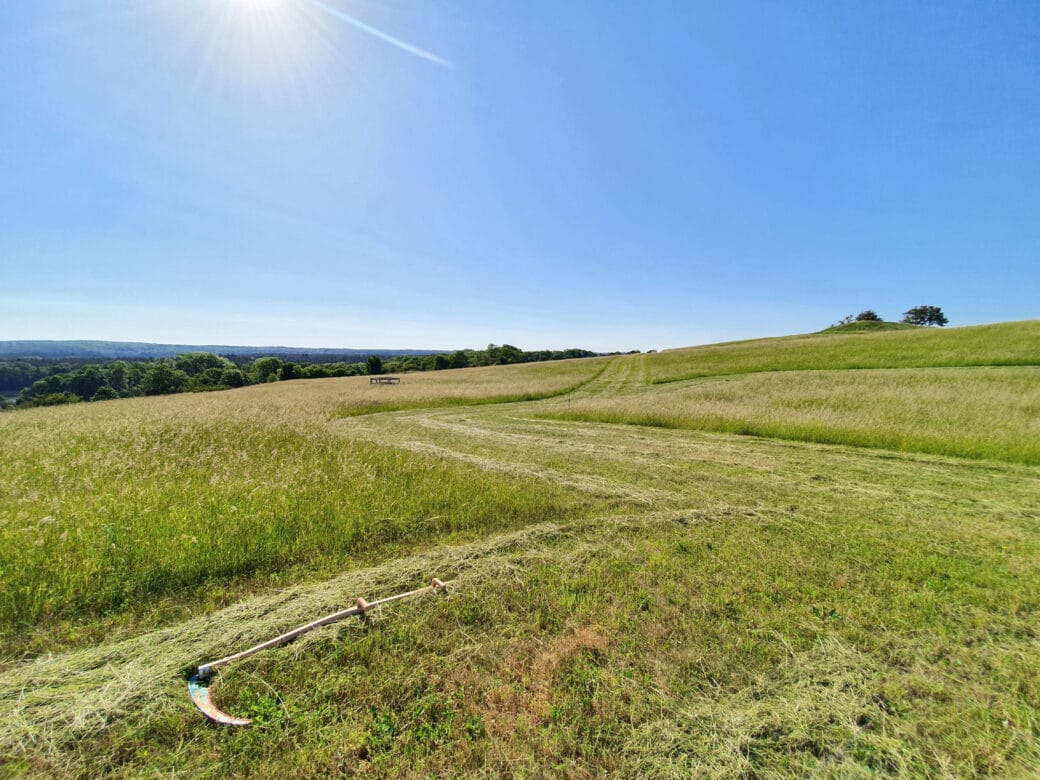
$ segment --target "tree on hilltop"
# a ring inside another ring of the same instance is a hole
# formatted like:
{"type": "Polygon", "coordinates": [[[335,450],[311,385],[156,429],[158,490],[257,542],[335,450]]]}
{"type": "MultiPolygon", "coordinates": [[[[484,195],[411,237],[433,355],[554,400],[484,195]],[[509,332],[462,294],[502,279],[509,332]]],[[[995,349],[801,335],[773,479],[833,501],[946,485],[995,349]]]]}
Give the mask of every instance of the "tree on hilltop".
{"type": "Polygon", "coordinates": [[[864,321],[881,322],[882,320],[873,310],[866,310],[859,313],[855,318],[856,321],[864,321]]]}
{"type": "Polygon", "coordinates": [[[948,320],[943,313],[940,307],[934,306],[923,305],[914,307],[905,312],[901,322],[906,324],[926,326],[936,325],[942,327],[948,324],[948,320]]]}

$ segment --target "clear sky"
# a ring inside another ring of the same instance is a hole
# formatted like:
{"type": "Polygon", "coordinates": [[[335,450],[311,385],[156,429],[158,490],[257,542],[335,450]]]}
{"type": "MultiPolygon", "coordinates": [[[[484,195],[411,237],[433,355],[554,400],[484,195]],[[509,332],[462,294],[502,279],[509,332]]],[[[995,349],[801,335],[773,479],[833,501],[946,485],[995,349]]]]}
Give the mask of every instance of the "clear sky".
{"type": "Polygon", "coordinates": [[[300,346],[456,348],[507,342],[525,348],[648,349],[817,330],[868,307],[890,320],[919,303],[941,306],[954,325],[1040,317],[1040,2],[661,2],[426,0],[8,0],[0,3],[0,339],[69,338],[300,346]]]}

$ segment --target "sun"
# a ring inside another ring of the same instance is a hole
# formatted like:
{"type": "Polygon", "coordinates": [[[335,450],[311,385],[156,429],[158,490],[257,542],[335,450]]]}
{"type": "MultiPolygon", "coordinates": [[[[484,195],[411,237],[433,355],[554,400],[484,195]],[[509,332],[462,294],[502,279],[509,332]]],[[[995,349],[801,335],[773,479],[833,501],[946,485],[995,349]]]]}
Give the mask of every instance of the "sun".
{"type": "Polygon", "coordinates": [[[188,72],[186,76],[195,89],[212,93],[217,101],[255,95],[291,95],[304,93],[319,79],[329,56],[328,34],[318,22],[314,11],[306,0],[163,0],[158,6],[166,10],[166,28],[171,40],[171,50],[176,51],[188,72]]]}
{"type": "Polygon", "coordinates": [[[285,0],[227,0],[232,4],[246,7],[250,7],[258,9],[270,8],[276,6],[281,6],[285,4],[285,0]]]}

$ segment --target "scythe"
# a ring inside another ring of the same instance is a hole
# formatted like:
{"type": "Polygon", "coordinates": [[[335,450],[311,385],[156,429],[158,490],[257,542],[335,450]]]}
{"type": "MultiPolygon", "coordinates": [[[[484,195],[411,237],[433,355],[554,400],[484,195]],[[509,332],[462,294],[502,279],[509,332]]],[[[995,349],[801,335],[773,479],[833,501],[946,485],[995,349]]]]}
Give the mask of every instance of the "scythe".
{"type": "Polygon", "coordinates": [[[356,615],[362,615],[375,608],[385,604],[429,592],[437,592],[446,593],[448,584],[434,577],[429,586],[387,597],[371,602],[359,597],[356,601],[356,606],[330,614],[245,650],[199,666],[188,682],[189,693],[194,704],[208,719],[219,724],[240,726],[250,724],[250,719],[236,717],[220,710],[211,699],[210,686],[214,672],[218,668],[254,655],[264,650],[284,644],[316,628],[356,615]]]}

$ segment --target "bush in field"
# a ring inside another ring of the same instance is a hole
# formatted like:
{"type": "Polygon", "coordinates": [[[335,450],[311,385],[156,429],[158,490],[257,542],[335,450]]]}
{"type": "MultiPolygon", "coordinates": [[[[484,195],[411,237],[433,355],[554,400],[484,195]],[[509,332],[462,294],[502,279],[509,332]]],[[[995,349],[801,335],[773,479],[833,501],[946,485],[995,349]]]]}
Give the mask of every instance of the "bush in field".
{"type": "Polygon", "coordinates": [[[378,356],[370,356],[366,362],[366,373],[370,375],[378,375],[383,373],[383,366],[381,358],[378,356]]]}
{"type": "Polygon", "coordinates": [[[943,313],[940,307],[934,306],[923,305],[914,307],[905,312],[901,322],[907,324],[926,326],[936,325],[942,327],[948,324],[948,320],[943,313]]]}

